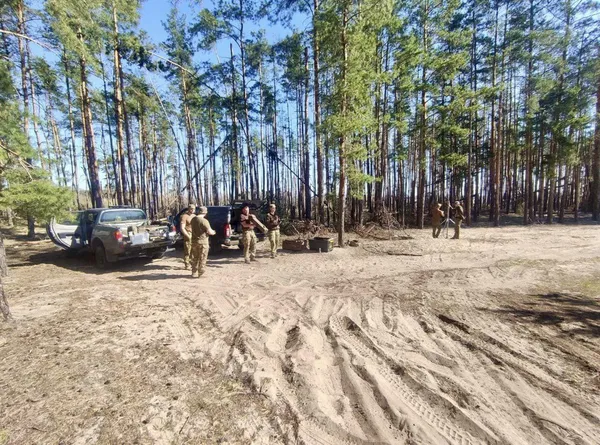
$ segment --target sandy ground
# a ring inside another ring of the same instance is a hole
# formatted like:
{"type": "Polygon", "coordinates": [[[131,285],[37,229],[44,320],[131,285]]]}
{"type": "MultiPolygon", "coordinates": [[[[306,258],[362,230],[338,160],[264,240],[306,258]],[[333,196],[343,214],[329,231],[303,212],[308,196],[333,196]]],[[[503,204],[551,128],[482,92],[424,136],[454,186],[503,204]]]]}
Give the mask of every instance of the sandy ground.
{"type": "Polygon", "coordinates": [[[192,279],[175,254],[153,263],[137,260],[126,262],[105,273],[96,272],[91,258],[68,258],[48,241],[30,243],[14,239],[6,241],[11,272],[5,286],[16,322],[0,324],[0,444],[279,444],[600,444],[600,226],[571,225],[464,229],[462,240],[430,239],[430,231],[397,232],[393,241],[361,240],[359,246],[322,253],[284,253],[276,260],[268,259],[265,245],[260,245],[259,262],[247,266],[237,251],[210,258],[208,271],[201,279],[192,279]]]}

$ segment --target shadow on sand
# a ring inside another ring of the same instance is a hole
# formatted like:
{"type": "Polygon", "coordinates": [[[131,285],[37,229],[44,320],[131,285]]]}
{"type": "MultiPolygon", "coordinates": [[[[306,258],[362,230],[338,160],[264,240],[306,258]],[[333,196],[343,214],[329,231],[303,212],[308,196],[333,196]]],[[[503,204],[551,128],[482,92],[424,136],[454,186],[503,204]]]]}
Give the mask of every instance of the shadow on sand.
{"type": "Polygon", "coordinates": [[[487,310],[523,322],[556,327],[566,335],[579,335],[596,338],[600,335],[600,302],[586,296],[561,293],[550,293],[533,295],[534,300],[519,306],[505,306],[499,309],[493,309],[487,310]],[[569,326],[561,326],[564,324],[569,326]]]}
{"type": "MultiPolygon", "coordinates": [[[[132,280],[165,279],[178,277],[178,275],[169,275],[168,271],[182,270],[182,250],[169,249],[162,259],[154,260],[145,257],[139,258],[132,258],[112,263],[104,270],[98,269],[95,264],[95,259],[93,254],[85,252],[77,253],[71,253],[47,243],[42,246],[36,242],[20,244],[14,255],[9,255],[9,268],[25,267],[42,264],[49,264],[73,271],[95,274],[102,274],[114,272],[120,273],[158,271],[165,272],[157,274],[153,279],[151,274],[135,277],[121,277],[125,279],[132,280]]],[[[232,249],[209,254],[208,267],[223,267],[227,265],[243,263],[242,251],[238,249],[232,249]]]]}

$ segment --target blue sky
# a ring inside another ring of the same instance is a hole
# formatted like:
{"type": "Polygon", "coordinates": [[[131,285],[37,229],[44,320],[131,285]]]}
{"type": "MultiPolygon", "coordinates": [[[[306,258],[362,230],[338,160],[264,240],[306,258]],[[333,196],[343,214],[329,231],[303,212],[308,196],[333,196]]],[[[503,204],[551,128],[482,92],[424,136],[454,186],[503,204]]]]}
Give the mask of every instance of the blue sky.
{"type": "MultiPolygon", "coordinates": [[[[145,0],[142,5],[140,17],[140,28],[148,33],[154,44],[158,44],[166,39],[166,33],[162,24],[166,19],[172,6],[172,2],[165,0],[145,0]]],[[[252,32],[264,29],[267,40],[272,43],[280,40],[291,33],[294,29],[301,31],[308,29],[310,23],[308,18],[297,14],[292,21],[292,28],[283,27],[279,24],[272,24],[267,20],[263,20],[259,23],[249,22],[245,23],[245,33],[248,38],[252,32]]],[[[188,24],[193,23],[201,9],[206,8],[210,10],[214,9],[214,1],[199,1],[181,0],[176,3],[181,14],[185,15],[188,24]]],[[[221,60],[225,60],[229,58],[229,42],[223,41],[217,44],[216,49],[216,53],[212,52],[198,55],[199,60],[211,60],[216,62],[216,55],[217,53],[221,60]]]]}
{"type": "MultiPolygon", "coordinates": [[[[147,33],[151,41],[155,45],[157,53],[165,55],[159,45],[168,38],[163,25],[173,5],[173,1],[165,0],[143,0],[140,15],[140,21],[139,28],[147,33]]],[[[249,38],[252,32],[264,30],[266,39],[271,43],[277,42],[296,30],[301,31],[308,31],[311,25],[309,16],[297,14],[293,19],[291,25],[285,27],[279,24],[273,24],[265,19],[258,23],[251,21],[245,23],[245,36],[249,38]]],[[[194,22],[201,9],[206,8],[210,10],[214,10],[214,3],[210,1],[186,0],[178,0],[177,4],[180,14],[184,15],[188,25],[194,22]]],[[[195,62],[208,61],[214,63],[226,61],[230,58],[229,40],[218,41],[214,49],[207,51],[198,51],[195,58],[195,62]]],[[[127,66],[127,68],[146,78],[158,89],[161,94],[169,94],[170,85],[161,73],[152,73],[133,66],[127,66]]],[[[57,63],[57,56],[35,44],[31,44],[31,49],[34,54],[45,59],[52,64],[57,63]]],[[[91,73],[89,80],[93,89],[102,90],[102,79],[91,73]]],[[[184,138],[182,129],[177,120],[172,118],[172,122],[178,138],[183,142],[184,138]]],[[[42,11],[44,0],[33,0],[31,6],[42,11]]],[[[78,171],[80,185],[84,186],[83,170],[78,171]]],[[[103,141],[106,145],[108,143],[99,137],[97,141],[99,152],[103,141]]],[[[63,128],[62,137],[68,137],[67,130],[63,128]]],[[[239,55],[239,50],[234,44],[234,54],[239,55]]],[[[79,151],[81,148],[79,137],[76,143],[79,151]]],[[[223,86],[223,94],[227,87],[223,86]]],[[[33,141],[33,135],[29,135],[33,141]]]]}

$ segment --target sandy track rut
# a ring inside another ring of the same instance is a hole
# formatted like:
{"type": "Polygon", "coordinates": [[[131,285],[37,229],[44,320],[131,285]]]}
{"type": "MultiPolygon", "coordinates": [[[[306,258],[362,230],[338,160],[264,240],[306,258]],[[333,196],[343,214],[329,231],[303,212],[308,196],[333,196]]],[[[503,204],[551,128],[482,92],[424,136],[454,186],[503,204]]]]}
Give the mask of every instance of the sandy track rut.
{"type": "Polygon", "coordinates": [[[565,443],[590,444],[599,442],[596,427],[598,399],[563,383],[548,369],[500,346],[490,338],[482,337],[456,327],[449,318],[402,311],[389,293],[386,298],[368,297],[362,301],[329,293],[316,295],[304,289],[309,286],[305,281],[286,285],[274,284],[262,295],[248,295],[245,301],[230,295],[216,296],[199,302],[232,347],[227,358],[231,369],[283,407],[281,412],[291,413],[297,426],[287,439],[308,444],[419,443],[476,444],[513,443],[550,443],[560,438],[565,443]],[[496,385],[495,390],[501,391],[522,413],[508,435],[493,414],[496,402],[482,391],[472,390],[479,386],[475,380],[455,378],[451,374],[470,365],[468,358],[449,357],[448,350],[460,348],[510,367],[535,391],[544,391],[545,400],[567,407],[555,418],[528,405],[532,401],[522,398],[507,386],[496,385]],[[434,331],[436,339],[428,339],[427,329],[434,331]],[[418,361],[410,362],[415,353],[421,355],[418,361]],[[573,416],[567,423],[560,415],[573,416]],[[486,406],[486,412],[478,411],[478,406],[486,406]]]}
{"type": "MultiPolygon", "coordinates": [[[[544,261],[574,263],[573,258],[534,244],[520,257],[508,240],[490,248],[490,240],[484,237],[469,261],[466,253],[431,253],[399,263],[404,272],[389,268],[389,259],[366,252],[349,262],[348,252],[319,256],[285,256],[276,262],[252,267],[232,266],[239,278],[235,290],[209,278],[217,272],[210,269],[190,305],[172,311],[174,347],[185,358],[207,355],[224,363],[232,374],[238,376],[272,401],[278,415],[287,421],[279,425],[288,443],[323,444],[504,444],[545,443],[600,444],[600,399],[596,393],[567,379],[572,375],[588,377],[598,370],[598,343],[580,343],[569,349],[570,341],[548,326],[526,326],[496,315],[507,295],[528,297],[518,283],[533,287],[550,281],[554,276],[539,258],[545,255],[544,261]],[[195,312],[207,314],[213,324],[207,330],[193,327],[195,312]]],[[[591,270],[596,262],[588,246],[576,246],[574,255],[584,255],[583,265],[591,270]]]]}

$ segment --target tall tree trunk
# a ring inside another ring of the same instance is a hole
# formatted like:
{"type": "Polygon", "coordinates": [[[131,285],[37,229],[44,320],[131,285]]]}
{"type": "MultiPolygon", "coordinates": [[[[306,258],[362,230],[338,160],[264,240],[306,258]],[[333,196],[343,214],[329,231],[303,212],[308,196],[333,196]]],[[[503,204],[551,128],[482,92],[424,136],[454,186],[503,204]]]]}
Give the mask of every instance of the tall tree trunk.
{"type": "Polygon", "coordinates": [[[247,150],[250,185],[250,190],[252,199],[259,199],[259,188],[256,161],[251,144],[249,122],[249,109],[247,91],[246,66],[246,61],[244,37],[244,17],[243,0],[239,0],[240,21],[239,36],[239,40],[241,64],[242,90],[244,105],[244,130],[247,150]]]}
{"type": "Polygon", "coordinates": [[[190,109],[189,108],[189,95],[188,86],[186,80],[186,75],[183,69],[180,70],[182,93],[182,102],[186,132],[187,144],[187,151],[186,153],[187,159],[183,160],[186,164],[186,176],[188,196],[188,203],[192,203],[194,198],[198,195],[199,190],[193,191],[193,179],[191,175],[195,153],[195,139],[192,122],[190,109]]]}
{"type": "MultiPolygon", "coordinates": [[[[592,198],[593,206],[593,218],[596,222],[600,220],[600,62],[596,61],[597,86],[596,97],[596,106],[594,142],[593,161],[593,194],[592,198]]],[[[600,58],[600,44],[598,50],[599,60],[600,58]]]]}
{"type": "MultiPolygon", "coordinates": [[[[339,160],[339,181],[338,204],[338,244],[341,248],[345,247],[344,242],[346,195],[346,152],[347,136],[344,131],[340,137],[339,160]]],[[[342,21],[342,30],[341,41],[343,58],[342,59],[341,79],[342,85],[341,110],[342,118],[346,118],[348,109],[347,96],[347,81],[348,59],[348,44],[347,37],[348,15],[348,4],[345,2],[344,7],[342,21]]]]}
{"type": "Polygon", "coordinates": [[[136,177],[138,168],[136,159],[132,148],[133,138],[131,134],[126,103],[125,101],[123,89],[124,83],[124,77],[123,64],[119,63],[119,71],[121,94],[122,108],[121,108],[124,127],[128,161],[129,165],[130,181],[130,203],[135,205],[137,193],[137,188],[136,177]]]}
{"type": "Polygon", "coordinates": [[[63,152],[62,144],[60,139],[60,135],[57,123],[54,117],[54,105],[49,92],[46,93],[47,98],[46,100],[48,105],[47,110],[47,119],[49,123],[53,139],[53,145],[57,161],[57,166],[58,180],[60,185],[67,188],[67,176],[63,152]],[[58,172],[60,168],[60,174],[58,172]]]}
{"type": "Polygon", "coordinates": [[[526,105],[525,117],[526,121],[525,141],[526,147],[526,180],[524,197],[525,201],[523,216],[525,225],[533,223],[534,217],[534,194],[533,171],[533,118],[530,106],[533,91],[533,35],[534,27],[535,5],[534,0],[529,0],[529,24],[528,47],[528,54],[527,77],[525,106],[526,105]]]}
{"type": "MultiPolygon", "coordinates": [[[[492,156],[490,168],[490,192],[491,198],[490,219],[497,227],[499,224],[499,213],[500,205],[499,200],[500,192],[499,188],[500,178],[500,151],[501,149],[497,132],[500,127],[496,117],[496,98],[492,98],[491,117],[491,123],[490,144],[492,156]]],[[[497,57],[499,16],[500,2],[496,0],[495,5],[495,15],[494,38],[492,72],[492,88],[496,88],[497,70],[497,57]]]]}
{"type": "MultiPolygon", "coordinates": [[[[553,216],[555,205],[554,201],[555,197],[555,191],[557,183],[556,176],[556,164],[558,160],[559,144],[559,140],[562,135],[556,134],[556,126],[561,118],[560,108],[555,104],[555,110],[553,114],[553,124],[549,170],[548,214],[547,221],[550,225],[553,221],[553,216]]],[[[564,90],[564,80],[567,61],[567,54],[571,30],[570,27],[572,15],[571,1],[567,0],[565,7],[566,21],[565,32],[563,38],[562,62],[559,66],[558,71],[558,91],[557,104],[561,104],[564,90]]]]}
{"type": "Polygon", "coordinates": [[[38,122],[40,114],[39,111],[39,103],[36,94],[35,84],[31,68],[31,59],[29,47],[29,42],[27,41],[25,45],[27,53],[27,73],[30,85],[32,120],[33,128],[36,139],[38,158],[42,169],[51,170],[51,165],[46,166],[39,127],[38,122]]]}
{"type": "Polygon", "coordinates": [[[81,204],[79,194],[78,168],[77,155],[75,143],[74,117],[72,110],[72,103],[70,83],[70,68],[65,49],[63,52],[62,59],[65,71],[65,79],[67,98],[69,127],[71,144],[70,143],[71,160],[72,185],[75,193],[78,209],[81,209],[81,204]]]}
{"type": "Polygon", "coordinates": [[[230,44],[231,63],[232,95],[231,101],[232,125],[232,175],[233,185],[232,190],[236,196],[232,197],[232,201],[239,198],[241,193],[240,187],[241,177],[239,157],[237,131],[237,101],[234,64],[233,49],[233,44],[230,44]]]}
{"type": "MultiPolygon", "coordinates": [[[[426,61],[424,61],[422,66],[421,81],[421,92],[420,128],[419,145],[418,168],[419,173],[418,180],[417,205],[417,225],[419,229],[423,229],[424,225],[425,196],[426,168],[426,147],[427,117],[426,88],[427,74],[426,61]]],[[[429,24],[427,19],[429,12],[429,0],[424,0],[423,29],[423,36],[422,41],[424,58],[428,54],[429,24]]]]}
{"type": "Polygon", "coordinates": [[[310,163],[309,140],[309,121],[308,112],[309,84],[310,74],[308,64],[308,47],[305,47],[305,73],[304,96],[304,165],[304,184],[305,197],[304,195],[305,203],[305,218],[309,220],[312,218],[311,210],[312,206],[312,201],[310,189],[310,163]]]}
{"type": "Polygon", "coordinates": [[[570,172],[571,169],[569,165],[565,165],[565,170],[563,183],[562,192],[560,196],[559,209],[559,222],[563,224],[566,211],[568,204],[568,198],[570,193],[569,186],[569,181],[571,173],[570,172]]]}
{"type": "MultiPolygon", "coordinates": [[[[102,75],[104,99],[108,131],[109,135],[108,136],[110,147],[111,161],[113,169],[115,184],[115,189],[117,197],[117,201],[118,205],[123,205],[123,198],[122,187],[120,179],[119,169],[120,167],[119,156],[115,151],[113,141],[111,120],[111,116],[108,98],[108,93],[105,73],[104,64],[101,57],[100,64],[102,75]]],[[[109,186],[108,182],[106,186],[109,186]]]]}
{"type": "MultiPolygon", "coordinates": [[[[26,45],[26,40],[20,36],[18,39],[18,47],[20,58],[21,84],[21,91],[23,102],[23,132],[28,141],[29,139],[29,97],[30,95],[28,89],[28,69],[26,45]]],[[[25,24],[24,13],[25,4],[23,0],[19,0],[17,4],[18,28],[20,34],[25,36],[27,32],[25,24]]],[[[32,239],[35,235],[35,221],[32,215],[27,215],[28,225],[28,237],[32,239]]],[[[30,164],[33,164],[33,159],[29,158],[25,160],[30,164]]]]}
{"type": "Polygon", "coordinates": [[[319,4],[319,0],[313,0],[313,48],[314,108],[315,142],[316,146],[317,178],[317,191],[318,199],[317,204],[318,208],[317,213],[319,223],[325,223],[324,192],[324,174],[322,136],[321,125],[320,94],[319,63],[320,52],[318,26],[319,4]]]}
{"type": "Polygon", "coordinates": [[[115,117],[117,144],[117,157],[120,167],[120,182],[121,204],[129,205],[131,202],[127,186],[127,171],[124,152],[124,133],[123,124],[124,120],[123,111],[124,106],[122,90],[123,86],[121,82],[121,65],[120,44],[117,13],[114,0],[112,3],[113,27],[113,50],[114,72],[114,95],[115,117]]]}
{"type": "MultiPolygon", "coordinates": [[[[80,62],[81,87],[82,107],[82,113],[84,122],[85,136],[85,144],[90,182],[90,193],[92,204],[97,208],[103,207],[103,201],[101,191],[101,187],[97,160],[96,156],[95,139],[92,121],[92,116],[91,101],[89,95],[87,81],[87,64],[84,56],[80,55],[80,62]]],[[[78,37],[82,45],[85,44],[83,35],[80,29],[78,31],[78,37]]]]}
{"type": "Polygon", "coordinates": [[[539,137],[539,150],[538,159],[539,163],[538,168],[539,173],[538,194],[538,216],[541,220],[544,214],[545,196],[545,180],[544,157],[545,135],[545,127],[544,116],[542,116],[541,121],[539,137]]]}
{"type": "MultiPolygon", "coordinates": [[[[213,205],[218,206],[220,205],[218,185],[219,183],[217,180],[216,154],[212,156],[211,163],[212,187],[213,201],[213,205]]],[[[209,122],[209,139],[210,151],[212,155],[215,151],[215,131],[214,114],[212,106],[209,106],[209,116],[208,114],[209,122]]]]}

